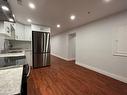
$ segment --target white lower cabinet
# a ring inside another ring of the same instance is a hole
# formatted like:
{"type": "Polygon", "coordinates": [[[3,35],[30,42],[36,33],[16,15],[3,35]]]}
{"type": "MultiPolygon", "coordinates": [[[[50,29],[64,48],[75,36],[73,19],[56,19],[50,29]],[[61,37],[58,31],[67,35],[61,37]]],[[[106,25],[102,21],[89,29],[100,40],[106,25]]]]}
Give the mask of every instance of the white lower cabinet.
{"type": "Polygon", "coordinates": [[[26,51],[25,53],[27,62],[31,67],[32,65],[32,51],[26,51]]]}

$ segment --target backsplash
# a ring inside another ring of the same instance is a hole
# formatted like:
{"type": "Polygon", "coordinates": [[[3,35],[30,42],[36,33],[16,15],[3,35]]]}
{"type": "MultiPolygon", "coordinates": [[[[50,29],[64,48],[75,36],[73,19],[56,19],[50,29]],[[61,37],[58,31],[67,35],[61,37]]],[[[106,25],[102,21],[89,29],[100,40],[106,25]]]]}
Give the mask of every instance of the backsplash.
{"type": "Polygon", "coordinates": [[[27,41],[29,42],[25,41],[18,41],[14,40],[8,41],[4,36],[0,35],[0,52],[1,54],[4,50],[5,52],[5,45],[7,50],[8,49],[12,48],[13,50],[13,48],[16,49],[21,49],[32,50],[32,46],[31,42],[27,41]],[[8,44],[8,42],[9,42],[9,43],[8,44]],[[10,46],[11,46],[11,47],[10,48],[10,46]]]}
{"type": "Polygon", "coordinates": [[[15,40],[13,41],[14,40],[10,41],[10,43],[12,46],[12,48],[23,49],[33,50],[32,49],[31,42],[27,41],[29,42],[25,41],[17,41],[15,40]]]}

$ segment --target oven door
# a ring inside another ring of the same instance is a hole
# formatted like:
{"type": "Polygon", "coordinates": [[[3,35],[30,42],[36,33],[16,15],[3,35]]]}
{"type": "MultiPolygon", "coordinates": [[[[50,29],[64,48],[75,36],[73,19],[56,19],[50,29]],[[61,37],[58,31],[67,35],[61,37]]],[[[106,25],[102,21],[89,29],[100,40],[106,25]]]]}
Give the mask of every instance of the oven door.
{"type": "Polygon", "coordinates": [[[30,71],[30,66],[27,64],[26,63],[23,67],[23,73],[22,84],[21,91],[21,95],[27,95],[27,78],[29,77],[30,71]]]}

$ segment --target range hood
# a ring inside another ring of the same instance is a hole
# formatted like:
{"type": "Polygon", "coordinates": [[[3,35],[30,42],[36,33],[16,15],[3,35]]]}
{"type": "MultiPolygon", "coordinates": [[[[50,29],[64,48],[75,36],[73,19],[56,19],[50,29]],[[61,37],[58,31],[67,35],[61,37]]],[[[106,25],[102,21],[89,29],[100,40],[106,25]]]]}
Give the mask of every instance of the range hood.
{"type": "Polygon", "coordinates": [[[0,0],[0,21],[9,21],[9,18],[13,19],[15,23],[15,21],[11,10],[9,3],[8,4],[7,0],[0,0]],[[9,8],[9,11],[4,11],[2,8],[2,6],[5,6],[9,8]]]}

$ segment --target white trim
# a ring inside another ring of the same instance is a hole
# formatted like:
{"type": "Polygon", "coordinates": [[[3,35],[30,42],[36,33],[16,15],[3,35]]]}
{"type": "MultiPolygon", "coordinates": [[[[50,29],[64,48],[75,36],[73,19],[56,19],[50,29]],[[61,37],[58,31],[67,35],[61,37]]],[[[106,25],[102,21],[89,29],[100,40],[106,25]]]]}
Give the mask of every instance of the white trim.
{"type": "Polygon", "coordinates": [[[80,63],[76,61],[76,64],[84,67],[97,72],[110,77],[123,82],[126,83],[127,83],[127,78],[122,76],[121,76],[111,73],[108,72],[94,67],[81,63],[80,63]]]}
{"type": "Polygon", "coordinates": [[[67,61],[70,60],[66,58],[59,55],[54,54],[50,54],[57,57],[58,57],[67,61]]]}
{"type": "Polygon", "coordinates": [[[72,58],[68,59],[68,61],[72,61],[76,59],[75,58],[72,58]]]}
{"type": "Polygon", "coordinates": [[[127,57],[127,53],[124,53],[116,52],[115,51],[114,56],[118,56],[127,57]]]}
{"type": "Polygon", "coordinates": [[[71,58],[69,59],[61,56],[54,54],[50,54],[52,55],[60,58],[67,61],[71,61],[75,60],[75,58],[71,58]]]}

